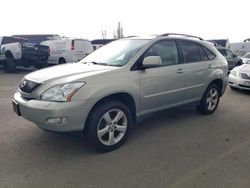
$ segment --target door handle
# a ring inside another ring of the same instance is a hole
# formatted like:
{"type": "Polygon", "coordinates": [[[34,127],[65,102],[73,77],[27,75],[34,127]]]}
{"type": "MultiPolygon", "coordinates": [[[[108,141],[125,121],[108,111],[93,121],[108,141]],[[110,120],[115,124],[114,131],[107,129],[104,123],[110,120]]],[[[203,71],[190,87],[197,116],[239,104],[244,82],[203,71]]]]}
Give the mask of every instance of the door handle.
{"type": "Polygon", "coordinates": [[[208,67],[209,69],[213,69],[212,68],[214,69],[223,67],[219,65],[213,65],[209,64],[208,67]]]}
{"type": "Polygon", "coordinates": [[[185,71],[181,68],[179,68],[176,73],[181,74],[185,73],[183,72],[185,71]]]}

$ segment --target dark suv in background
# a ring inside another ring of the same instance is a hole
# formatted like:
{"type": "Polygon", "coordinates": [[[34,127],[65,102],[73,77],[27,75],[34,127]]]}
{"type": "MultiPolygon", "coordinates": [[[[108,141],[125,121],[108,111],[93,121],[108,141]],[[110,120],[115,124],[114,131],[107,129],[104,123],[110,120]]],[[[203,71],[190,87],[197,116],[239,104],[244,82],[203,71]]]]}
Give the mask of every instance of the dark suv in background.
{"type": "Polygon", "coordinates": [[[229,49],[225,47],[216,47],[219,52],[227,59],[228,65],[228,70],[232,70],[233,68],[242,64],[242,59],[234,53],[229,49]]]}

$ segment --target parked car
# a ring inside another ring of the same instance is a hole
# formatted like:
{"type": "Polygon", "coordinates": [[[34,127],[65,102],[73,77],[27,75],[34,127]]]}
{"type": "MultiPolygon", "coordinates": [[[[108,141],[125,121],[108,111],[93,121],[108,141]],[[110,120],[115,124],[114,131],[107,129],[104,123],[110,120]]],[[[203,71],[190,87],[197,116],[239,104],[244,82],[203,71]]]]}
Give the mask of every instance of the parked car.
{"type": "Polygon", "coordinates": [[[34,66],[38,68],[41,68],[46,66],[49,55],[49,49],[47,46],[39,45],[27,42],[27,40],[22,38],[15,37],[11,37],[3,36],[5,37],[0,37],[0,61],[3,65],[5,70],[8,72],[15,72],[16,70],[16,66],[21,66],[25,67],[34,66]]]}
{"type": "Polygon", "coordinates": [[[247,53],[241,57],[242,61],[243,64],[244,62],[244,64],[250,61],[250,52],[247,53]]]}
{"type": "Polygon", "coordinates": [[[49,47],[50,51],[50,56],[48,60],[49,65],[50,64],[63,64],[69,62],[76,62],[80,60],[93,51],[93,48],[91,42],[87,40],[81,39],[76,39],[62,38],[64,39],[54,40],[49,40],[41,42],[40,44],[44,45],[49,47]]]}
{"type": "Polygon", "coordinates": [[[227,61],[212,44],[198,37],[176,34],[165,34],[147,38],[135,37],[114,41],[93,52],[78,63],[61,65],[36,71],[25,76],[21,82],[13,100],[13,109],[19,115],[36,124],[42,129],[57,132],[84,131],[90,143],[97,149],[101,151],[110,151],[117,148],[123,144],[127,138],[132,122],[136,122],[146,115],[166,109],[191,103],[197,105],[197,109],[204,114],[212,114],[218,106],[220,98],[224,93],[227,85],[227,61]]]}
{"type": "Polygon", "coordinates": [[[250,63],[249,61],[244,64],[240,66],[234,68],[229,75],[229,86],[234,90],[241,89],[246,90],[250,90],[250,63]]]}
{"type": "Polygon", "coordinates": [[[229,49],[224,47],[217,47],[218,51],[227,59],[228,65],[228,70],[232,70],[233,68],[242,64],[242,59],[234,53],[229,49]]]}

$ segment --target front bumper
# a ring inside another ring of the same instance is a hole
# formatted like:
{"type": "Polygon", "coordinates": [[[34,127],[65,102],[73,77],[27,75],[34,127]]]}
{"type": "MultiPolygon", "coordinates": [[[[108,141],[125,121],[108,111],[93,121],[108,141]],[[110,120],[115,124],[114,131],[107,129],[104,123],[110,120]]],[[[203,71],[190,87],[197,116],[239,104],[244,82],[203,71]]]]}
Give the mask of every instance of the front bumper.
{"type": "Polygon", "coordinates": [[[238,76],[237,77],[232,75],[229,75],[229,82],[228,84],[232,87],[245,90],[250,90],[250,80],[244,79],[243,79],[238,76]]]}
{"type": "Polygon", "coordinates": [[[27,100],[23,98],[19,92],[15,92],[13,101],[18,105],[18,108],[21,116],[30,121],[34,123],[42,129],[57,132],[61,132],[82,131],[83,129],[89,112],[92,107],[93,103],[92,99],[76,101],[64,102],[57,102],[37,100],[27,100]],[[63,123],[55,124],[48,123],[48,119],[52,118],[65,118],[65,121],[63,123]]]}

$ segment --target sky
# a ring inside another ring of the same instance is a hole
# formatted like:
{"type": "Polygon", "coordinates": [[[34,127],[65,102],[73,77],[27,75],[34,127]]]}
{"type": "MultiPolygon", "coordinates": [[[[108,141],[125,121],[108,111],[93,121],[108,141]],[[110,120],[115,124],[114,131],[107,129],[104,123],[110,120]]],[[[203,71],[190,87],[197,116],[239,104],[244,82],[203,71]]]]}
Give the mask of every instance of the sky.
{"type": "Polygon", "coordinates": [[[205,39],[228,39],[232,42],[241,42],[245,39],[250,37],[250,30],[248,24],[250,16],[250,11],[249,9],[250,1],[244,0],[149,0],[62,0],[3,0],[1,3],[1,22],[0,36],[6,36],[16,34],[58,34],[62,36],[83,38],[91,40],[95,39],[102,38],[102,31],[106,30],[107,34],[107,38],[113,38],[113,31],[117,28],[118,22],[121,22],[125,36],[139,36],[168,33],[184,33],[199,36],[205,39]]]}

